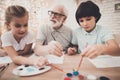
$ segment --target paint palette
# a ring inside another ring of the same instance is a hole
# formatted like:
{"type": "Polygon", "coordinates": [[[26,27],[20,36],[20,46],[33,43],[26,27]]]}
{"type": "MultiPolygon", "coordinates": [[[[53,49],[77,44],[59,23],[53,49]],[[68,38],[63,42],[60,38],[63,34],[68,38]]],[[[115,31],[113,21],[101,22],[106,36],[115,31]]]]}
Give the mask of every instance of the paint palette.
{"type": "Polygon", "coordinates": [[[52,68],[49,66],[45,66],[40,68],[32,66],[27,65],[23,65],[21,66],[20,66],[16,68],[13,70],[13,74],[20,76],[30,76],[40,74],[46,72],[52,68]]]}

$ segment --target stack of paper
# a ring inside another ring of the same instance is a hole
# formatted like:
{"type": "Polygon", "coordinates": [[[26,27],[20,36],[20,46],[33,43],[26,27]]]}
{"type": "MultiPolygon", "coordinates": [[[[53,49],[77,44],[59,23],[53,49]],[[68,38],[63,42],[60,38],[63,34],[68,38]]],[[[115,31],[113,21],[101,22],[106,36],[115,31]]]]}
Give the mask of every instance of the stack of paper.
{"type": "MultiPolygon", "coordinates": [[[[49,55],[44,56],[48,59],[49,63],[58,64],[62,64],[64,59],[64,55],[60,57],[53,55],[49,54],[49,55]]],[[[34,54],[31,56],[29,57],[32,58],[38,58],[40,57],[34,54]]]]}
{"type": "MultiPolygon", "coordinates": [[[[46,55],[45,57],[47,58],[50,63],[57,64],[62,64],[64,59],[64,55],[60,57],[53,55],[46,55]]],[[[8,56],[4,56],[6,57],[0,57],[0,64],[2,64],[11,63],[12,61],[10,57],[8,56]]],[[[31,56],[29,57],[32,58],[38,58],[40,57],[34,54],[31,56]]]]}
{"type": "Polygon", "coordinates": [[[117,57],[113,56],[106,55],[102,55],[100,56],[96,57],[98,58],[92,59],[88,59],[92,64],[96,66],[96,68],[103,68],[116,67],[120,67],[120,56],[117,57]]]}

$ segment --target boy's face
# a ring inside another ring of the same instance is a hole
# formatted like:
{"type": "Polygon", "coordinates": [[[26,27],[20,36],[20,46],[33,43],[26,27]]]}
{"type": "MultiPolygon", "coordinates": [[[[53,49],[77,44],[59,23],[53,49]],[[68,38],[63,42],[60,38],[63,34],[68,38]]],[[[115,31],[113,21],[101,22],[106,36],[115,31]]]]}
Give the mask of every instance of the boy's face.
{"type": "Polygon", "coordinates": [[[18,18],[20,17],[13,17],[10,23],[9,22],[9,27],[10,27],[13,34],[16,39],[20,39],[24,37],[28,32],[28,15],[26,15],[23,17],[18,18]]]}
{"type": "Polygon", "coordinates": [[[97,19],[93,16],[89,16],[91,17],[84,17],[79,19],[79,23],[82,28],[84,28],[85,31],[90,32],[95,28],[96,20],[97,19]]]}

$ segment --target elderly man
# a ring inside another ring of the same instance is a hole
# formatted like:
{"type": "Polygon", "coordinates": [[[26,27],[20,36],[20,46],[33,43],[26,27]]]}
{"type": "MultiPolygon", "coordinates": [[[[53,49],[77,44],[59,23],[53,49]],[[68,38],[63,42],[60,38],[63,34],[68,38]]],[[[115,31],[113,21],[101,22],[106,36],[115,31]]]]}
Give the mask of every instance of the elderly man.
{"type": "Polygon", "coordinates": [[[64,53],[61,52],[66,49],[66,47],[70,44],[72,37],[72,30],[64,25],[65,20],[67,19],[67,14],[68,16],[66,8],[62,5],[58,5],[56,6],[51,10],[48,11],[50,23],[49,25],[47,24],[40,27],[38,35],[37,40],[34,51],[37,55],[53,54],[59,56],[60,56],[64,53]]]}

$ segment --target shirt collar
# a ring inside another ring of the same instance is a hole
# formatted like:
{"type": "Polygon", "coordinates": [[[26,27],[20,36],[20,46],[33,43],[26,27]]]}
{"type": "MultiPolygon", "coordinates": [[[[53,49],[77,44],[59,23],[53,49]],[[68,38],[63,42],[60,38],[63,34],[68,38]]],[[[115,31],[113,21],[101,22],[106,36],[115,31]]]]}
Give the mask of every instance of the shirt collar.
{"type": "Polygon", "coordinates": [[[84,35],[88,35],[86,34],[92,35],[97,34],[98,26],[96,25],[94,30],[89,33],[87,32],[82,28],[82,31],[84,35]]]}
{"type": "Polygon", "coordinates": [[[64,26],[62,24],[61,28],[57,29],[59,30],[52,29],[54,28],[50,26],[51,31],[54,32],[63,32],[64,30],[64,26]]]}

